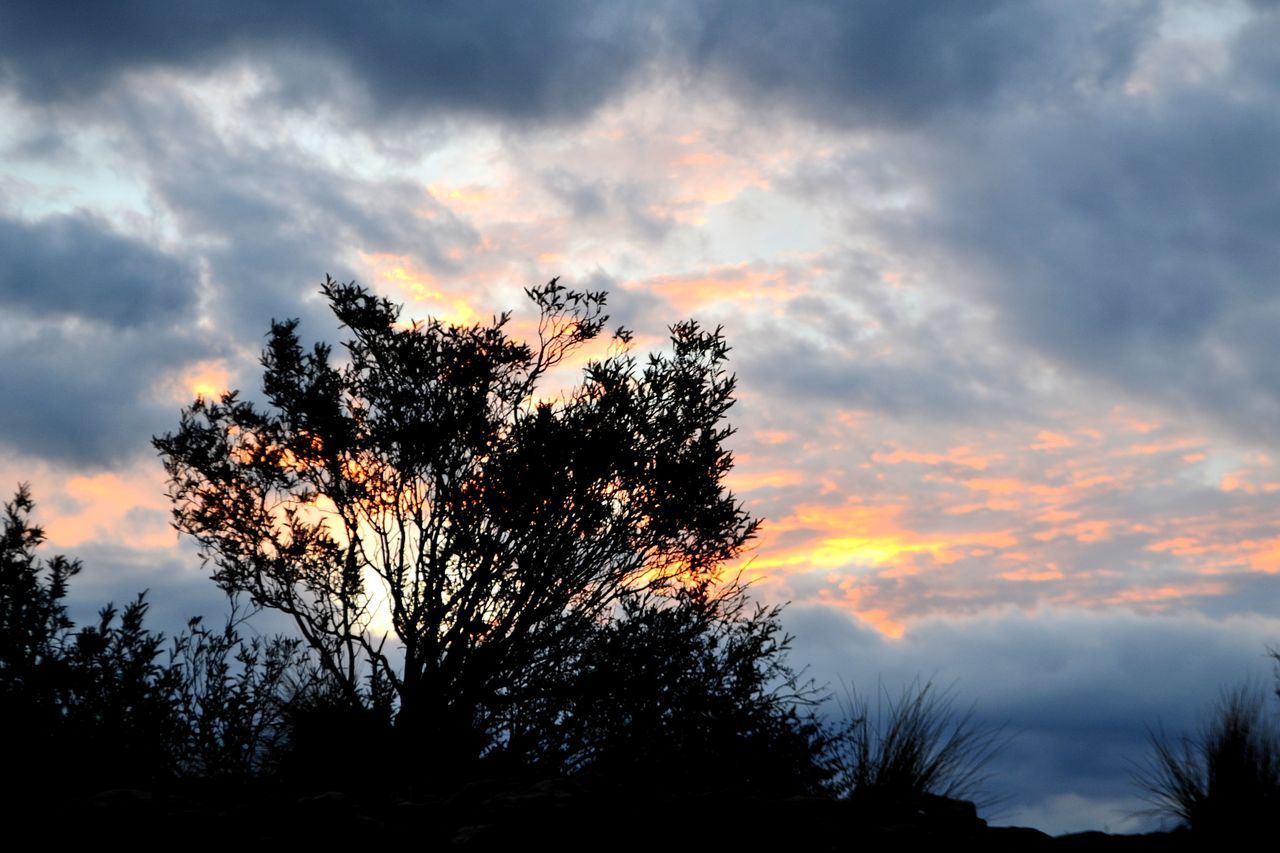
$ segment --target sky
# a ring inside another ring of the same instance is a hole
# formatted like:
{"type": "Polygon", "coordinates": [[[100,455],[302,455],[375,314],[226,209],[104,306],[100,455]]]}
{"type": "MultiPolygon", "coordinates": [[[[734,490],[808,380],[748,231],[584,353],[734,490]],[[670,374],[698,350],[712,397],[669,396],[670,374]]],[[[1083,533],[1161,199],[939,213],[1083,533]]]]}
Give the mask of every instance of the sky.
{"type": "Polygon", "coordinates": [[[1273,686],[1268,645],[1280,644],[1280,335],[1280,4],[1218,0],[743,2],[208,2],[28,3],[0,1],[0,485],[30,482],[52,552],[85,561],[72,593],[83,616],[147,587],[159,626],[224,607],[193,547],[174,532],[152,436],[171,431],[195,394],[259,387],[259,358],[271,320],[298,317],[303,338],[339,342],[341,333],[318,292],[326,276],[359,282],[403,305],[405,316],[480,323],[507,309],[529,316],[523,288],[559,276],[567,286],[608,290],[611,318],[635,330],[638,348],[662,347],[669,324],[690,317],[724,328],[738,382],[731,489],[764,524],[742,566],[763,601],[786,601],[793,661],[834,690],[896,691],[916,677],[951,686],[959,703],[1015,735],[986,787],[1005,801],[993,817],[1053,831],[1152,827],[1130,772],[1147,754],[1147,727],[1191,730],[1223,689],[1249,679],[1273,686]]]}

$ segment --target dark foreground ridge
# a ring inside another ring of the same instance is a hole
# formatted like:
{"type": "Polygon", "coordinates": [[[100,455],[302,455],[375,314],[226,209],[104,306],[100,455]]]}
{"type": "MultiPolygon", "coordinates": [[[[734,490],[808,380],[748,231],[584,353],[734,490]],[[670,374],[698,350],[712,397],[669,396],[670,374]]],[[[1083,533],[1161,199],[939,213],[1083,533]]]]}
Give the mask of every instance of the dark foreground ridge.
{"type": "Polygon", "coordinates": [[[421,849],[500,850],[539,848],[592,851],[617,849],[866,851],[915,848],[950,849],[955,845],[986,851],[1062,850],[1165,851],[1206,849],[1210,847],[1184,830],[1132,836],[1087,832],[1054,837],[1032,828],[988,826],[971,802],[930,796],[910,807],[817,797],[760,798],[731,794],[666,795],[588,779],[553,779],[530,783],[483,778],[449,792],[405,797],[332,791],[302,794],[267,787],[188,785],[163,790],[111,789],[57,803],[56,811],[46,799],[10,816],[9,824],[53,827],[66,844],[99,842],[108,837],[137,839],[141,845],[266,848],[271,845],[413,844],[421,849]]]}

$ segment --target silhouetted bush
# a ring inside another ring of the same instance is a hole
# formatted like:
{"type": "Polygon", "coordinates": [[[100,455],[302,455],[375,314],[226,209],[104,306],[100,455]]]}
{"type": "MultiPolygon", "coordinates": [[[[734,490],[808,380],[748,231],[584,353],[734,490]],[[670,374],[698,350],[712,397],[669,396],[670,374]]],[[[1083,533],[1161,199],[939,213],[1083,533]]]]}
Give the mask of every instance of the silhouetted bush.
{"type": "MultiPolygon", "coordinates": [[[[4,530],[0,540],[0,738],[13,761],[30,764],[29,756],[40,755],[50,759],[56,747],[69,674],[63,652],[73,626],[64,603],[69,579],[80,570],[80,564],[58,556],[47,562],[39,561],[34,552],[44,538],[43,530],[28,523],[33,504],[28,487],[23,483],[12,501],[5,504],[4,530]]],[[[43,775],[41,767],[32,770],[43,775]]]]}
{"type": "Polygon", "coordinates": [[[780,608],[751,604],[743,587],[735,583],[718,587],[702,583],[662,596],[639,596],[625,600],[620,617],[601,624],[584,640],[579,654],[553,677],[528,688],[529,699],[511,708],[509,749],[526,763],[562,773],[583,772],[640,786],[660,785],[665,791],[740,791],[766,795],[822,793],[832,774],[830,737],[813,712],[822,698],[818,689],[790,666],[786,658],[790,640],[779,625],[780,608]]]}
{"type": "Polygon", "coordinates": [[[1264,690],[1249,684],[1224,693],[1196,735],[1173,739],[1162,731],[1150,732],[1151,758],[1138,770],[1137,779],[1158,813],[1173,817],[1196,833],[1215,835],[1247,835],[1280,826],[1280,725],[1268,706],[1264,690]]]}
{"type": "Polygon", "coordinates": [[[909,806],[931,796],[970,800],[980,797],[986,767],[1008,740],[1002,728],[975,723],[972,710],[957,710],[951,690],[939,692],[931,682],[916,682],[904,689],[895,701],[883,687],[878,692],[874,711],[868,699],[851,690],[845,710],[845,729],[839,742],[841,755],[838,789],[846,796],[878,805],[909,806]]]}
{"type": "Polygon", "coordinates": [[[190,620],[187,630],[173,640],[169,654],[168,683],[170,701],[178,721],[177,768],[182,775],[210,778],[229,777],[244,778],[272,770],[290,747],[294,707],[308,700],[323,680],[301,639],[280,636],[242,638],[238,608],[233,605],[232,612],[221,630],[207,629],[199,617],[190,620]]]}
{"type": "Polygon", "coordinates": [[[144,626],[148,607],[143,593],[121,610],[108,603],[94,624],[77,630],[65,606],[70,580],[82,570],[81,563],[58,555],[44,562],[35,555],[45,533],[29,521],[34,504],[24,484],[5,508],[4,530],[0,542],[0,733],[8,770],[36,786],[54,781],[76,788],[148,784],[183,776],[248,776],[263,770],[281,750],[289,734],[286,710],[297,697],[313,691],[316,677],[302,642],[282,637],[242,640],[233,615],[221,631],[209,631],[196,618],[172,643],[165,661],[165,637],[144,626]]]}
{"type": "Polygon", "coordinates": [[[56,780],[73,787],[94,785],[108,779],[117,784],[146,782],[167,774],[171,769],[179,724],[169,699],[174,675],[157,663],[164,637],[143,627],[148,605],[141,594],[121,611],[109,604],[100,611],[97,624],[76,630],[65,605],[70,579],[81,571],[81,564],[58,555],[44,562],[35,555],[44,538],[43,530],[29,521],[34,504],[25,483],[5,506],[4,530],[0,542],[0,738],[4,738],[9,768],[35,784],[56,780]]]}
{"type": "Polygon", "coordinates": [[[331,680],[323,669],[313,663],[303,674],[281,710],[281,737],[276,741],[269,770],[293,786],[316,791],[363,790],[372,778],[389,787],[415,787],[450,763],[442,761],[440,766],[426,766],[409,758],[413,745],[403,743],[403,732],[395,731],[393,706],[385,688],[374,687],[353,698],[331,680]]]}
{"type": "Polygon", "coordinates": [[[111,603],[100,611],[98,624],[78,630],[63,650],[66,678],[61,699],[60,739],[64,761],[78,766],[84,784],[144,784],[173,775],[181,748],[182,722],[171,699],[180,674],[159,663],[165,639],[144,626],[148,606],[142,593],[119,612],[111,603]]]}

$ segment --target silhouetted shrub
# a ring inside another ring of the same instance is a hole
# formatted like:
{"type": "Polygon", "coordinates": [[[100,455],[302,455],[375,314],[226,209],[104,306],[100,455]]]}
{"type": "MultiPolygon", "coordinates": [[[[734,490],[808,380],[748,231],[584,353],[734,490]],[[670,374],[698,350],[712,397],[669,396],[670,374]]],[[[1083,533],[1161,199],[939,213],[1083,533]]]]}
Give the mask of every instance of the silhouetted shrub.
{"type": "Polygon", "coordinates": [[[81,564],[58,555],[44,562],[34,552],[44,540],[43,530],[29,522],[34,504],[25,483],[5,508],[4,532],[0,542],[0,737],[5,738],[7,763],[14,774],[35,784],[55,780],[74,786],[92,786],[108,779],[119,784],[137,784],[166,774],[170,767],[177,724],[167,699],[172,677],[156,661],[164,638],[143,627],[147,606],[143,594],[120,611],[110,604],[100,611],[98,624],[75,631],[65,603],[70,579],[81,571],[81,564]]]}
{"type": "Polygon", "coordinates": [[[111,603],[100,611],[98,624],[78,630],[62,651],[66,680],[61,686],[61,718],[59,726],[63,759],[78,766],[82,782],[87,784],[138,785],[170,776],[176,768],[176,759],[180,751],[182,723],[171,700],[179,673],[159,664],[165,637],[143,626],[148,606],[143,593],[119,612],[111,603]]]}
{"type": "Polygon", "coordinates": [[[1173,740],[1162,731],[1150,732],[1151,758],[1138,770],[1137,779],[1158,813],[1173,817],[1196,833],[1219,835],[1244,835],[1275,827],[1280,821],[1280,726],[1268,707],[1264,690],[1250,684],[1225,692],[1197,734],[1173,740]]]}
{"type": "Polygon", "coordinates": [[[209,630],[198,617],[191,620],[186,631],[174,639],[169,652],[169,696],[179,723],[178,768],[182,775],[211,778],[252,776],[272,769],[290,743],[291,708],[312,694],[322,679],[301,640],[278,635],[269,638],[241,637],[239,611],[233,604],[232,612],[221,630],[209,630]]]}
{"type": "Polygon", "coordinates": [[[828,734],[813,712],[821,697],[816,687],[791,668],[785,657],[791,640],[781,629],[778,608],[751,604],[739,584],[716,587],[702,583],[664,596],[627,599],[620,617],[600,625],[584,641],[580,654],[554,678],[529,688],[526,694],[539,698],[512,707],[510,748],[528,763],[560,772],[585,772],[639,786],[660,785],[665,791],[747,791],[758,794],[814,794],[822,792],[831,774],[828,734]]]}
{"type": "Polygon", "coordinates": [[[423,782],[423,776],[439,772],[453,763],[441,761],[439,765],[427,766],[408,757],[418,752],[402,742],[403,733],[394,730],[392,706],[388,700],[377,701],[378,696],[385,696],[385,690],[377,688],[364,692],[354,699],[331,681],[322,669],[314,665],[303,676],[282,708],[280,737],[274,745],[270,769],[286,782],[305,789],[346,791],[365,788],[372,778],[387,786],[414,786],[423,782]]]}
{"type": "Polygon", "coordinates": [[[972,800],[980,796],[986,767],[1008,740],[1002,728],[975,723],[972,710],[957,710],[951,690],[939,692],[931,682],[916,682],[904,689],[895,701],[882,686],[873,712],[869,700],[851,690],[845,710],[845,727],[839,743],[841,754],[839,784],[840,793],[854,799],[896,806],[910,805],[930,796],[972,800]]]}
{"type": "MultiPolygon", "coordinates": [[[[45,537],[42,530],[28,521],[33,505],[28,485],[22,484],[11,502],[5,504],[4,528],[0,540],[0,737],[11,762],[19,766],[33,764],[32,755],[50,759],[57,743],[68,674],[63,652],[73,626],[64,604],[69,579],[80,570],[80,564],[60,556],[43,563],[34,553],[45,537]]],[[[44,776],[44,768],[32,766],[32,772],[44,776]]]]}
{"type": "Polygon", "coordinates": [[[81,563],[58,555],[44,562],[35,553],[45,534],[29,520],[34,504],[24,484],[5,508],[4,529],[0,541],[0,739],[11,776],[36,786],[56,781],[74,788],[147,784],[180,776],[243,776],[262,771],[288,735],[285,713],[291,701],[312,689],[314,674],[301,641],[282,638],[242,640],[234,613],[222,631],[207,631],[197,618],[172,643],[164,661],[165,636],[144,626],[148,607],[143,593],[121,610],[110,603],[99,612],[98,623],[76,630],[65,605],[70,579],[82,571],[81,563]]]}

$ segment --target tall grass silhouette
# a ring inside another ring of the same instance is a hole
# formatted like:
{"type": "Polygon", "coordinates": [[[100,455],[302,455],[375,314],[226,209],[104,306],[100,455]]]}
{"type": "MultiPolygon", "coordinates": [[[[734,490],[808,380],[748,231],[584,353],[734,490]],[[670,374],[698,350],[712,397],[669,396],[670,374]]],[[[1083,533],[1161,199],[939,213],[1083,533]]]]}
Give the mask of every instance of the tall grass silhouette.
{"type": "Polygon", "coordinates": [[[930,796],[981,801],[981,805],[990,806],[995,801],[982,795],[988,764],[1009,741],[1004,729],[976,722],[972,708],[957,709],[953,688],[939,689],[933,683],[916,681],[902,690],[895,700],[882,685],[877,692],[874,710],[870,700],[851,689],[845,704],[846,726],[842,743],[842,794],[852,798],[899,804],[916,803],[930,796]]]}
{"type": "Polygon", "coordinates": [[[1152,752],[1146,763],[1138,767],[1135,776],[1153,807],[1149,813],[1172,817],[1193,832],[1218,835],[1251,833],[1280,822],[1280,722],[1267,706],[1266,692],[1258,685],[1246,684],[1224,692],[1196,735],[1171,738],[1161,729],[1148,733],[1152,752]]]}

